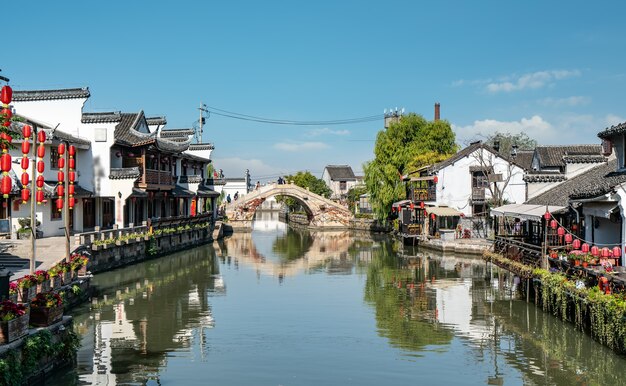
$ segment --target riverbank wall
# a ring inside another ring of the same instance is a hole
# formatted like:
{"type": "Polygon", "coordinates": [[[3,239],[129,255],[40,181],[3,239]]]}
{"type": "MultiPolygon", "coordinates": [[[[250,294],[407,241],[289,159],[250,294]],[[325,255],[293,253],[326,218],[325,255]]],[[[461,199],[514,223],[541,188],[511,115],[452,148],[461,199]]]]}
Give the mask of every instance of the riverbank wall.
{"type": "Polygon", "coordinates": [[[452,240],[430,239],[423,239],[419,241],[419,245],[420,249],[435,251],[439,252],[443,254],[464,255],[481,256],[492,247],[492,243],[485,239],[475,238],[477,239],[458,239],[452,240]]]}
{"type": "Polygon", "coordinates": [[[376,220],[364,218],[354,218],[350,220],[348,225],[344,227],[339,227],[331,229],[327,228],[319,228],[310,226],[308,217],[304,214],[298,214],[290,213],[284,217],[289,225],[298,228],[314,230],[349,230],[364,231],[380,233],[380,232],[387,233],[391,231],[391,228],[382,224],[376,220]]]}

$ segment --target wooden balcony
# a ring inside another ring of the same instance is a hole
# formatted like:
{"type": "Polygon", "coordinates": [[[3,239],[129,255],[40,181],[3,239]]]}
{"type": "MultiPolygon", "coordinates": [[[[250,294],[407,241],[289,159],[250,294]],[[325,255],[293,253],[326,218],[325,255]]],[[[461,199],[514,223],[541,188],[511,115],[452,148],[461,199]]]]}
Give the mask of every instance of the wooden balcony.
{"type": "Polygon", "coordinates": [[[170,171],[164,171],[158,170],[146,169],[144,174],[141,177],[136,186],[143,189],[151,189],[170,190],[174,188],[174,184],[175,180],[170,171]]]}
{"type": "Polygon", "coordinates": [[[409,194],[409,198],[413,201],[436,201],[436,187],[435,185],[425,188],[414,188],[410,189],[409,194]]]}
{"type": "Polygon", "coordinates": [[[484,202],[485,200],[485,188],[472,187],[472,201],[475,202],[484,202]]]}

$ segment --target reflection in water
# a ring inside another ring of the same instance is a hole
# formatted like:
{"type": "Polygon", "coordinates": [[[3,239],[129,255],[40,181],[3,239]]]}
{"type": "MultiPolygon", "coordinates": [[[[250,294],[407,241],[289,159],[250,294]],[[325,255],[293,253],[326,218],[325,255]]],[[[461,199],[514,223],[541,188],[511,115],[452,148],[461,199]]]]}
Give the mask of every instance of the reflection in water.
{"type": "Polygon", "coordinates": [[[254,220],[252,226],[253,230],[259,232],[263,232],[284,231],[287,229],[287,224],[279,220],[279,211],[274,210],[268,211],[257,210],[255,214],[254,220]]]}
{"type": "Polygon", "coordinates": [[[96,276],[93,283],[99,288],[98,300],[74,313],[75,323],[84,339],[76,372],[59,375],[50,384],[145,384],[379,384],[399,383],[437,384],[554,385],[619,384],[625,359],[530,304],[515,299],[515,279],[477,259],[434,255],[403,247],[385,238],[378,240],[346,232],[302,232],[279,230],[237,234],[219,243],[96,276]]]}

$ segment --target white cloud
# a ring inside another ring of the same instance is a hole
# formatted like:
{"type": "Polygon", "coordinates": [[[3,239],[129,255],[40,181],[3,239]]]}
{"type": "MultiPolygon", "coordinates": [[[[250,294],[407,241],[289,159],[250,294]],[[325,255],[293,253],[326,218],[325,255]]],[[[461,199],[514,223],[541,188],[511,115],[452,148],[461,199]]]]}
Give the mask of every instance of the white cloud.
{"type": "Polygon", "coordinates": [[[261,179],[258,176],[277,176],[282,173],[281,169],[269,165],[258,159],[245,159],[237,157],[229,157],[227,158],[216,158],[211,161],[213,165],[217,170],[222,169],[226,178],[243,178],[245,175],[245,169],[249,170],[253,178],[261,179]]]}
{"type": "Polygon", "coordinates": [[[550,71],[541,71],[532,73],[524,74],[520,76],[514,75],[504,78],[498,82],[491,82],[486,85],[486,90],[491,93],[518,91],[528,89],[539,89],[551,84],[555,81],[577,76],[580,76],[581,72],[578,70],[552,70],[550,71]]]}
{"type": "Polygon", "coordinates": [[[605,118],[604,120],[606,125],[609,126],[616,125],[618,124],[626,121],[626,119],[623,118],[619,116],[612,114],[608,114],[605,118]]]}
{"type": "Polygon", "coordinates": [[[572,96],[564,98],[545,98],[538,101],[539,104],[544,106],[551,107],[569,107],[585,105],[589,104],[591,101],[591,97],[579,96],[572,96]]]}
{"type": "Polygon", "coordinates": [[[307,131],[307,136],[312,137],[314,137],[324,135],[335,135],[342,136],[349,135],[351,131],[347,130],[333,130],[329,128],[319,128],[315,129],[312,129],[307,131]]]}
{"type": "Polygon", "coordinates": [[[553,137],[558,134],[552,124],[551,124],[538,115],[535,115],[530,118],[523,118],[518,121],[501,121],[490,119],[474,121],[472,125],[463,126],[451,125],[457,136],[457,142],[463,145],[470,141],[478,139],[483,139],[488,136],[497,132],[516,134],[525,133],[531,138],[537,139],[539,142],[544,143],[544,139],[553,137]]]}
{"type": "Polygon", "coordinates": [[[297,143],[293,142],[280,142],[273,145],[274,149],[290,152],[296,152],[314,150],[320,150],[325,149],[329,147],[326,143],[320,142],[301,142],[297,143]]]}

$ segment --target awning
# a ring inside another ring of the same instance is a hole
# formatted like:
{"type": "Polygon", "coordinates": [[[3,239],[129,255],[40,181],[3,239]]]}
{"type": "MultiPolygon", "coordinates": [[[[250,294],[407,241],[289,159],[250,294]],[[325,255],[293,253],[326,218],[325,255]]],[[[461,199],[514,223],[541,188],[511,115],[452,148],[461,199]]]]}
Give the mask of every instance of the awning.
{"type": "Polygon", "coordinates": [[[205,198],[216,198],[220,196],[220,193],[213,190],[207,187],[203,186],[201,186],[198,190],[197,196],[205,198]]]}
{"type": "Polygon", "coordinates": [[[171,193],[173,197],[186,198],[193,197],[197,194],[189,190],[183,188],[177,185],[176,186],[172,191],[172,193],[171,193]]]}
{"type": "MultiPolygon", "coordinates": [[[[45,181],[43,189],[45,197],[52,198],[58,198],[57,192],[57,188],[58,184],[53,181],[45,181]]],[[[74,197],[79,198],[85,198],[94,196],[92,192],[82,187],[78,184],[74,184],[75,194],[74,192],[74,197]]]]}
{"type": "Polygon", "coordinates": [[[148,193],[147,191],[136,188],[133,187],[132,192],[130,196],[130,198],[146,198],[148,197],[148,193]]]}
{"type": "Polygon", "coordinates": [[[461,216],[461,212],[455,209],[448,207],[426,207],[425,209],[428,214],[434,214],[435,216],[442,217],[448,217],[461,216]]]}
{"type": "Polygon", "coordinates": [[[410,205],[411,201],[409,200],[400,200],[402,201],[395,202],[392,204],[392,208],[396,208],[404,206],[406,206],[410,205]]]}
{"type": "Polygon", "coordinates": [[[582,205],[584,215],[589,215],[609,219],[611,214],[617,209],[617,202],[589,202],[582,205]]]}
{"type": "MultiPolygon", "coordinates": [[[[521,219],[537,221],[541,220],[546,211],[546,205],[516,204],[508,204],[495,208],[491,209],[491,215],[498,216],[516,217],[521,219]]],[[[567,207],[557,206],[548,206],[547,210],[551,213],[563,211],[567,207]]]]}

